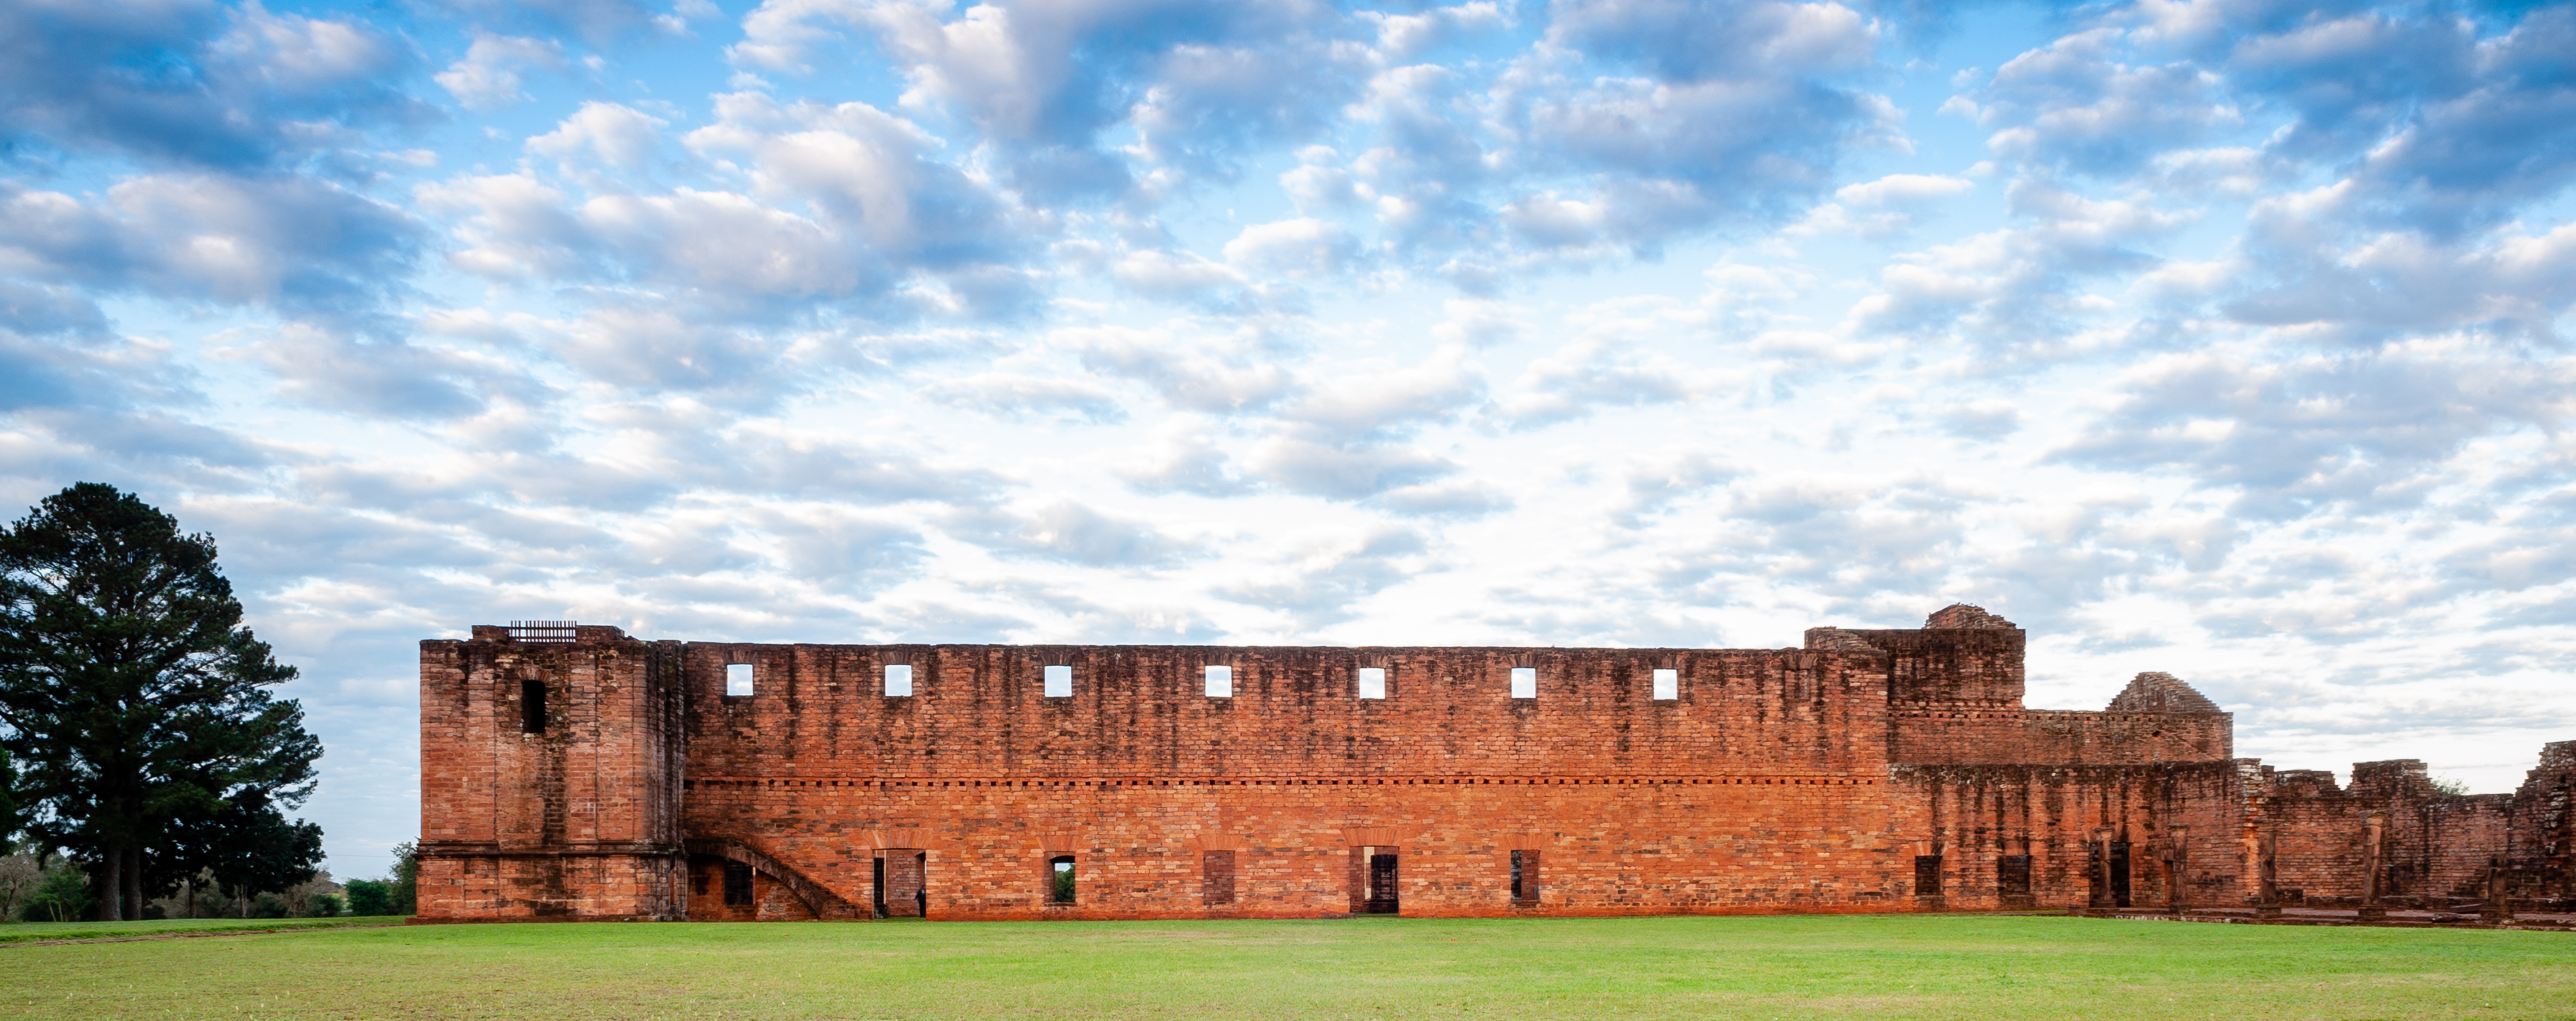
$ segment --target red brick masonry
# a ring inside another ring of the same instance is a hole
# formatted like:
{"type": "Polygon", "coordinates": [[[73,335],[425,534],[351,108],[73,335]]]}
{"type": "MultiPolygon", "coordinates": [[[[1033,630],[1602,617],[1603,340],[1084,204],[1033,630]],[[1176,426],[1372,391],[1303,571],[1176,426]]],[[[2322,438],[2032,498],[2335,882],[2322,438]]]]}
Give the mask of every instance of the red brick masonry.
{"type": "Polygon", "coordinates": [[[1804,648],[1780,650],[720,644],[645,641],[586,625],[569,641],[517,640],[502,626],[422,644],[422,918],[638,919],[1319,917],[1365,911],[1454,916],[1894,911],[2045,906],[2195,906],[2358,903],[2370,895],[2370,816],[2378,815],[2377,896],[2385,904],[2449,906],[2486,897],[2492,879],[2533,907],[2571,896],[2569,794],[2576,742],[2555,742],[2515,795],[2441,796],[2415,760],[2360,764],[2350,791],[2315,770],[2282,772],[2233,756],[2231,718],[2177,678],[2143,673],[2101,713],[2023,709],[2024,631],[1975,607],[1951,606],[1918,630],[1811,629],[1804,648]],[[911,666],[914,695],[882,694],[888,664],[911,666]],[[1205,695],[1204,667],[1232,667],[1232,697],[1205,695]],[[1386,698],[1357,698],[1361,667],[1385,670],[1386,698]],[[1045,667],[1070,666],[1072,695],[1044,697],[1045,667]],[[748,664],[754,693],[727,695],[728,666],[748,664]],[[1511,697],[1514,668],[1535,670],[1536,698],[1511,697]],[[1654,699],[1655,671],[1674,670],[1677,698],[1654,699]],[[1512,897],[1512,853],[1523,853],[1525,897],[1512,897]],[[1068,857],[1075,880],[1065,903],[1054,864],[1068,857]]]}

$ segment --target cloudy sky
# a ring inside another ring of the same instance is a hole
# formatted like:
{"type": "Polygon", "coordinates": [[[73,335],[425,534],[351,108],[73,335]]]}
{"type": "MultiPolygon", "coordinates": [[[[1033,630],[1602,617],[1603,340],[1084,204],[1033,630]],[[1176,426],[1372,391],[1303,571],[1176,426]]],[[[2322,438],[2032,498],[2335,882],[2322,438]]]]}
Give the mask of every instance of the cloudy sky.
{"type": "Polygon", "coordinates": [[[10,0],[0,4],[0,502],[20,508],[77,479],[126,486],[217,538],[257,629],[304,673],[291,688],[330,747],[315,817],[341,876],[376,874],[416,825],[414,641],[515,618],[579,618],[653,637],[752,640],[1785,646],[1810,625],[1911,626],[1950,601],[1978,602],[2032,630],[2032,705],[2097,709],[2138,670],[2175,671],[2236,713],[2239,752],[2290,768],[2416,756],[2484,791],[2510,789],[2545,740],[2576,738],[2571,315],[2576,288],[2576,7],[2520,4],[2296,5],[2237,0],[2068,6],[1586,0],[1338,7],[1304,0],[1068,0],[959,6],[933,0],[377,0],[340,6],[194,0],[10,0]]]}

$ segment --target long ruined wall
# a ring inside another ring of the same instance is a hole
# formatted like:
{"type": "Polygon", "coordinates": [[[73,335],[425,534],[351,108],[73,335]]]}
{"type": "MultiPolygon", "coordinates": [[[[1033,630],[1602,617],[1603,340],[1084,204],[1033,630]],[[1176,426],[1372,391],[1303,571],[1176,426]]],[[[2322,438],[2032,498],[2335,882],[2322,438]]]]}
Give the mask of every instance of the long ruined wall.
{"type": "Polygon", "coordinates": [[[692,776],[867,775],[993,780],[1030,777],[1681,776],[1724,770],[1877,774],[1885,769],[1887,702],[1881,664],[1867,654],[1728,650],[918,646],[692,644],[688,646],[689,771],[692,776]],[[896,661],[912,667],[914,695],[883,695],[883,667],[896,661]],[[1045,698],[1041,675],[1048,664],[1072,667],[1072,696],[1045,698]],[[1387,698],[1357,698],[1355,672],[1365,666],[1386,671],[1387,698]],[[725,667],[753,665],[754,694],[726,696],[725,667]],[[1204,667],[1231,666],[1233,696],[1205,695],[1204,667]],[[1509,675],[1516,666],[1536,669],[1537,698],[1512,698],[1509,675]],[[1677,698],[1653,700],[1652,672],[1676,670],[1677,698]]]}
{"type": "Polygon", "coordinates": [[[1454,915],[1916,910],[2083,905],[2247,904],[2278,888],[2326,901],[2358,887],[2356,818],[2387,816],[2383,892],[2482,889],[2489,855],[2514,855],[2519,895],[2565,897],[2571,744],[2554,746],[2522,794],[2446,800],[2400,769],[2367,768],[2353,790],[2233,758],[2230,718],[2175,677],[2142,673],[2105,712],[2036,711],[2021,706],[2025,633],[1974,607],[1950,607],[1921,631],[1813,629],[1801,650],[734,644],[647,642],[590,626],[551,644],[490,627],[422,646],[425,918],[1311,917],[1377,910],[1454,915]],[[1358,698],[1361,668],[1384,671],[1386,698],[1358,698]],[[885,693],[887,665],[910,667],[912,695],[885,693]],[[1204,691],[1210,665],[1231,668],[1231,697],[1204,691]],[[1071,694],[1046,695],[1047,667],[1071,668],[1071,694]],[[1535,670],[1536,698],[1513,697],[1514,669],[1535,670]],[[752,693],[728,693],[728,676],[747,666],[752,693]],[[1073,901],[1057,902],[1057,869],[1072,874],[1073,901]],[[1656,671],[1669,671],[1673,698],[1656,698],[1656,671]]]}
{"type": "Polygon", "coordinates": [[[2284,896],[2296,902],[2325,905],[2355,905],[2368,893],[2370,818],[2379,816],[2378,894],[2388,904],[2435,906],[2488,900],[2494,879],[2509,899],[2560,903],[2576,897],[2569,866],[2570,788],[2576,785],[2576,742],[2556,742],[2544,747],[2540,763],[2513,794],[2452,795],[2436,790],[2421,760],[2395,760],[2355,764],[2351,788],[2338,788],[2329,772],[2302,770],[2273,773],[2259,811],[2260,823],[2277,835],[2277,867],[2284,896]]]}
{"type": "Polygon", "coordinates": [[[737,832],[853,903],[868,903],[875,860],[925,856],[936,918],[1315,917],[1353,912],[1349,866],[1355,846],[1394,850],[1402,860],[1401,912],[1432,915],[1589,914],[1891,910],[1909,906],[1914,865],[1903,838],[1921,827],[1879,778],[1715,776],[1654,781],[1505,778],[1073,782],[844,782],[692,781],[692,823],[737,832]],[[1537,851],[1546,876],[1535,904],[1513,905],[1508,882],[1512,851],[1537,851]],[[1205,849],[1214,846],[1233,854],[1231,904],[1209,904],[1202,884],[1205,849]],[[1049,904],[1049,858],[1074,856],[1079,894],[1074,904],[1049,904]]]}

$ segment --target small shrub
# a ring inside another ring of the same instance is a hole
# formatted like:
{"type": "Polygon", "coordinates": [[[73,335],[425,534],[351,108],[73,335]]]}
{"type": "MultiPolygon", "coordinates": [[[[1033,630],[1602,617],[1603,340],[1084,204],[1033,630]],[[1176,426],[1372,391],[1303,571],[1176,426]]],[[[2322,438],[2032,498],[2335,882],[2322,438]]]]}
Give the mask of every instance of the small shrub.
{"type": "Polygon", "coordinates": [[[22,919],[28,921],[65,922],[87,919],[97,903],[89,893],[87,876],[78,868],[59,866],[47,874],[34,893],[26,902],[21,914],[22,919]]]}
{"type": "Polygon", "coordinates": [[[307,900],[307,912],[309,917],[335,917],[342,914],[342,903],[339,897],[329,894],[313,894],[307,900]]]}

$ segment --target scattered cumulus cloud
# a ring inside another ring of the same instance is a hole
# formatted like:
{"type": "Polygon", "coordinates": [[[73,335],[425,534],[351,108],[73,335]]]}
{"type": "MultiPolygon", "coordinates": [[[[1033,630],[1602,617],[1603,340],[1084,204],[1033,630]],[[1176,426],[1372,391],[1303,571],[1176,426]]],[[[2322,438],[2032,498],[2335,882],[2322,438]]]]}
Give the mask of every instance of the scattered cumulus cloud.
{"type": "MultiPolygon", "coordinates": [[[[2563,677],[2576,649],[2576,448],[2567,438],[2576,309],[2576,8],[2117,2],[1990,24],[1923,8],[1795,0],[1567,0],[1543,5],[829,0],[551,0],[300,11],[237,0],[108,0],[0,7],[0,487],[21,507],[77,479],[116,482],[217,535],[256,625],[308,674],[296,689],[339,762],[315,805],[342,875],[379,872],[381,847],[410,836],[406,645],[480,621],[571,616],[658,636],[782,640],[1789,645],[1806,625],[1904,626],[1951,600],[1977,601],[2033,628],[2033,702],[2096,707],[2139,669],[2173,670],[2239,710],[2239,749],[2282,765],[2335,766],[2402,741],[2518,749],[2576,735],[2563,677]]],[[[2457,765],[2487,790],[2519,773],[2501,751],[2457,765]]]]}

